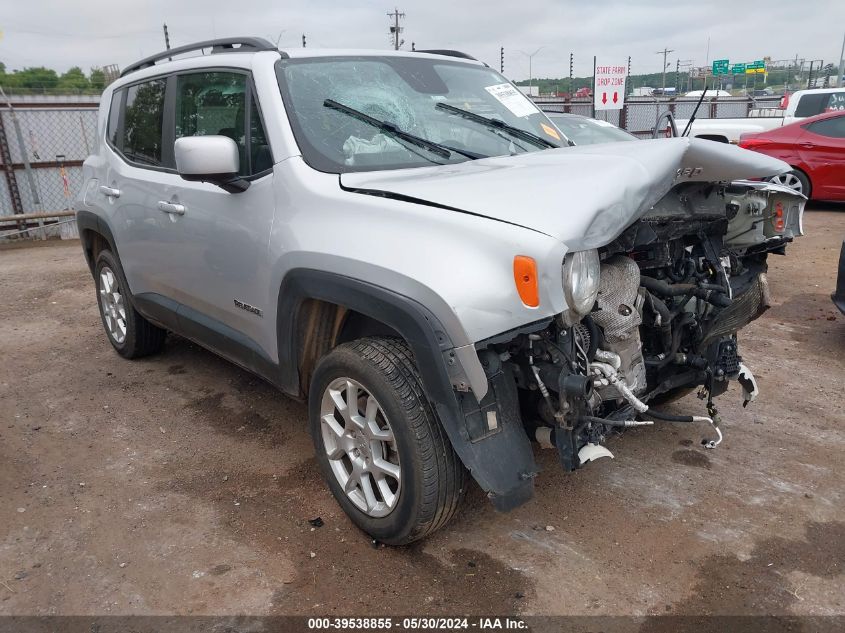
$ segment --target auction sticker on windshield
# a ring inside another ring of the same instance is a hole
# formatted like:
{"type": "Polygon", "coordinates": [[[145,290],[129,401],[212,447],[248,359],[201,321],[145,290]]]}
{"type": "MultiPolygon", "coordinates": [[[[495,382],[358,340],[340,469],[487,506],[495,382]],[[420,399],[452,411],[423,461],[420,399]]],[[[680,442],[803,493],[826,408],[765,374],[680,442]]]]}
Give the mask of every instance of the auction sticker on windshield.
{"type": "Polygon", "coordinates": [[[488,92],[517,117],[526,117],[539,111],[530,100],[513,86],[507,83],[484,87],[488,92]]]}

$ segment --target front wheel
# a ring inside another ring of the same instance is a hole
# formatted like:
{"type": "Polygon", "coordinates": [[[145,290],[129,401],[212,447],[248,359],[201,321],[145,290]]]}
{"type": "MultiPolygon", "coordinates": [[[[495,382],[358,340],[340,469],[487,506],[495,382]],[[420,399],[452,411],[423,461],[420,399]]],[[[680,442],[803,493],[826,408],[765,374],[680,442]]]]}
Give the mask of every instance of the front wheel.
{"type": "Polygon", "coordinates": [[[811,192],[811,185],[808,177],[801,170],[792,170],[785,173],[769,178],[769,182],[787,187],[791,189],[797,193],[802,194],[809,199],[811,192]]]}
{"type": "Polygon", "coordinates": [[[321,360],[313,375],[309,396],[309,421],[320,468],[335,498],[356,525],[376,539],[391,545],[402,545],[424,537],[446,524],[455,514],[466,488],[466,471],[452,447],[433,408],[426,399],[410,350],[401,339],[374,337],[340,345],[321,360]]]}

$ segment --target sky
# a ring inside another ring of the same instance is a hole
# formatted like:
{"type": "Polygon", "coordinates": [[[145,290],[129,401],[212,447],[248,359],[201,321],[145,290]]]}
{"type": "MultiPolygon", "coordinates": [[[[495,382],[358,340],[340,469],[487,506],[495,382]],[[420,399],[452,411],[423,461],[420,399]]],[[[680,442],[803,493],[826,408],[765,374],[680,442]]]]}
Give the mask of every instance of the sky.
{"type": "Polygon", "coordinates": [[[567,77],[570,52],[575,55],[574,76],[592,76],[593,56],[622,64],[631,56],[633,74],[660,72],[664,57],[656,52],[671,48],[667,57],[672,71],[677,60],[692,60],[697,67],[719,58],[744,63],[769,56],[774,60],[801,58],[837,63],[845,33],[845,0],[771,0],[752,2],[745,0],[635,0],[628,2],[605,0],[580,1],[542,0],[398,0],[393,4],[370,0],[80,0],[3,0],[0,16],[0,59],[9,70],[42,65],[62,72],[71,66],[90,67],[116,64],[123,67],[136,60],[164,49],[162,23],[167,22],[173,47],[204,39],[238,35],[262,36],[284,47],[300,47],[303,32],[309,47],[389,49],[388,13],[396,7],[407,16],[401,22],[405,49],[450,48],[461,50],[498,68],[500,46],[505,47],[505,75],[512,80],[529,79],[529,54],[534,53],[530,66],[532,77],[567,77]]]}

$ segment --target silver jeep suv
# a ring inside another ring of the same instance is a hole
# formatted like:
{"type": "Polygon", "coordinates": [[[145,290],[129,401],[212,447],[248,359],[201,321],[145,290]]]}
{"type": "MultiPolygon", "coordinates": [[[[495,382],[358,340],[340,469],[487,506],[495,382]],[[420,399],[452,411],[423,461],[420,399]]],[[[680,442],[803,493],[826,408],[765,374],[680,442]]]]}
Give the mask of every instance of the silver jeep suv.
{"type": "Polygon", "coordinates": [[[455,51],[372,52],[299,49],[282,52],[260,38],[232,38],[169,50],[131,65],[103,94],[95,151],[86,161],[76,216],[108,340],[121,356],[135,358],[161,351],[167,330],[188,338],[265,379],[290,396],[307,400],[310,428],[321,470],[338,502],[358,526],[384,543],[401,544],[425,537],[454,517],[471,475],[500,511],[529,500],[536,474],[533,443],[557,449],[563,469],[573,470],[610,453],[603,442],[619,429],[660,421],[708,424],[711,448],[722,439],[713,398],[738,378],[747,402],[757,394],[754,379],[739,354],[736,332],[768,307],[767,253],[779,253],[800,232],[804,198],[776,185],[739,178],[764,178],[790,169],[780,161],[723,144],[679,138],[576,147],[511,83],[487,65],[455,51]],[[708,399],[708,415],[670,415],[652,407],[699,386],[708,399]]]}

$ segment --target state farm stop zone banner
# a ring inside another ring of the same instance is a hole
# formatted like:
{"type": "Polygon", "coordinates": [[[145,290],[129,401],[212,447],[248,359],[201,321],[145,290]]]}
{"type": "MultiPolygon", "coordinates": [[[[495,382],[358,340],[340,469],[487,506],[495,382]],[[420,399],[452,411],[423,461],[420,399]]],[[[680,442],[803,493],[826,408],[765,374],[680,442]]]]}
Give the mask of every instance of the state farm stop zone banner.
{"type": "Polygon", "coordinates": [[[625,87],[627,72],[627,65],[605,60],[601,60],[597,58],[595,67],[594,90],[594,105],[596,111],[605,110],[621,109],[624,105],[625,87]]]}

